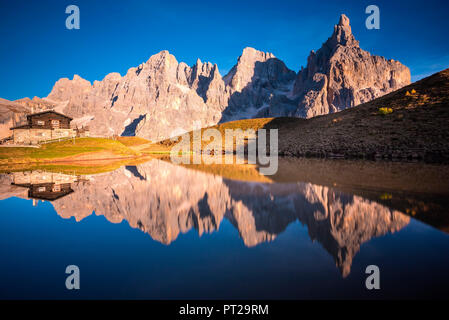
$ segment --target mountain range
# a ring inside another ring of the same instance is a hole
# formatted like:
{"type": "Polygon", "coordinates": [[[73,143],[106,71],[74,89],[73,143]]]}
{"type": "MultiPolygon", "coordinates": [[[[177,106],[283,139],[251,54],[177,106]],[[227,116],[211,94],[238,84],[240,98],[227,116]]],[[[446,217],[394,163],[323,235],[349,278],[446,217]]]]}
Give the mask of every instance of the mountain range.
{"type": "MultiPolygon", "coordinates": [[[[47,98],[20,99],[14,102],[29,108],[29,112],[53,109],[73,117],[73,125],[79,127],[88,126],[92,135],[110,136],[115,135],[134,135],[157,141],[200,127],[205,127],[232,120],[265,117],[279,117],[283,116],[305,118],[337,112],[372,100],[410,84],[410,70],[399,62],[372,55],[361,49],[351,30],[349,19],[342,15],[331,36],[316,52],[312,51],[308,58],[306,67],[296,72],[290,69],[271,53],[265,53],[249,47],[244,49],[236,64],[225,76],[220,75],[218,65],[198,60],[193,67],[179,61],[167,51],[162,51],[150,57],[148,61],[129,69],[124,77],[117,73],[110,73],[102,80],[91,83],[77,75],[71,79],[63,78],[57,81],[47,98]]],[[[12,119],[8,118],[1,123],[2,128],[10,127],[12,119]]]]}

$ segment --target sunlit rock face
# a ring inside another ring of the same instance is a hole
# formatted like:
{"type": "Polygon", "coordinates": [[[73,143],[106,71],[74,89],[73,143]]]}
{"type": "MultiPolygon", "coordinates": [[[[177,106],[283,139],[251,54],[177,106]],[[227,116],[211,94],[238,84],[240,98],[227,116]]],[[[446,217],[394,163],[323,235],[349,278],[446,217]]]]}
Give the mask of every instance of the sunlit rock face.
{"type": "Polygon", "coordinates": [[[10,128],[22,123],[26,121],[26,115],[30,112],[30,108],[24,105],[15,102],[0,98],[0,139],[3,139],[12,136],[12,132],[10,128]]]}
{"type": "Polygon", "coordinates": [[[92,84],[76,75],[72,80],[60,78],[47,98],[56,104],[56,108],[73,117],[79,126],[88,125],[93,135],[135,135],[153,140],[161,140],[200,127],[207,127],[222,121],[252,117],[269,104],[274,96],[285,94],[292,88],[296,73],[288,69],[283,62],[270,53],[266,53],[250,48],[245,48],[236,65],[223,79],[217,65],[199,60],[191,67],[182,62],[178,63],[175,57],[167,51],[162,51],[137,67],[129,69],[126,75],[122,77],[117,73],[111,73],[101,81],[96,81],[92,84]]]}
{"type": "Polygon", "coordinates": [[[329,253],[334,257],[336,264],[344,276],[349,274],[353,258],[362,244],[375,237],[398,231],[409,223],[409,217],[379,204],[356,196],[346,195],[327,187],[318,186],[308,183],[259,183],[229,180],[218,176],[173,165],[162,161],[154,160],[142,165],[121,168],[113,172],[92,176],[88,182],[81,182],[72,186],[74,192],[65,197],[52,202],[59,215],[65,218],[75,217],[78,222],[90,214],[104,215],[109,222],[118,223],[126,220],[132,228],[137,228],[150,235],[153,239],[168,245],[182,234],[194,228],[200,235],[218,230],[224,218],[228,219],[237,230],[246,246],[251,247],[266,242],[273,241],[292,223],[298,221],[307,226],[311,240],[318,240],[329,253]]]}
{"type": "Polygon", "coordinates": [[[224,78],[229,96],[225,109],[223,113],[222,121],[250,118],[262,116],[270,107],[271,103],[279,100],[283,100],[291,91],[296,76],[295,72],[287,68],[285,64],[271,53],[262,52],[251,48],[245,48],[237,63],[224,78]]]}
{"type": "Polygon", "coordinates": [[[92,133],[102,135],[136,135],[153,140],[159,140],[180,132],[193,129],[193,120],[200,120],[200,126],[206,126],[217,123],[220,119],[223,103],[217,95],[213,95],[208,91],[215,92],[224,91],[224,84],[218,71],[218,67],[210,64],[203,64],[199,61],[191,68],[183,63],[178,63],[175,57],[167,51],[162,51],[137,67],[130,68],[125,76],[115,73],[108,74],[102,81],[96,81],[92,84],[76,75],[72,80],[62,79],[57,82],[48,98],[61,104],[65,104],[63,111],[75,118],[85,118],[92,133]]]}
{"type": "Polygon", "coordinates": [[[372,55],[368,52],[361,49],[358,41],[354,38],[348,18],[342,15],[338,24],[334,28],[333,34],[316,53],[312,51],[308,58],[307,67],[299,71],[294,87],[293,94],[299,102],[298,106],[293,115],[299,117],[309,118],[314,116],[337,112],[369,101],[410,84],[411,79],[410,70],[399,62],[372,55]]]}
{"type": "Polygon", "coordinates": [[[297,73],[287,68],[285,64],[271,53],[259,51],[253,48],[245,48],[232,69],[222,78],[217,65],[199,60],[192,66],[177,61],[175,57],[167,51],[162,51],[150,57],[148,61],[129,69],[125,75],[110,73],[102,80],[91,83],[76,74],[71,80],[64,78],[57,81],[47,98],[20,99],[18,103],[32,107],[36,111],[51,108],[75,118],[72,125],[80,128],[88,126],[93,135],[135,135],[155,141],[178,135],[186,131],[232,120],[265,117],[289,116],[306,118],[336,112],[366,102],[397,89],[410,83],[410,70],[399,62],[372,55],[360,48],[352,33],[348,17],[342,15],[331,36],[316,53],[312,51],[308,59],[307,66],[297,73]]]}

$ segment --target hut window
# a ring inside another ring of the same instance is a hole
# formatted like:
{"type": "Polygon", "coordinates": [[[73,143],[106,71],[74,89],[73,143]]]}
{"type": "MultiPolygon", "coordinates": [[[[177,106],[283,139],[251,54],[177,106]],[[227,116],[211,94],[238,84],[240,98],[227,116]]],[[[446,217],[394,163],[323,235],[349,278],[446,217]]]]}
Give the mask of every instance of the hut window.
{"type": "Polygon", "coordinates": [[[61,190],[61,189],[60,185],[54,185],[52,189],[53,192],[60,192],[61,190]]]}
{"type": "Polygon", "coordinates": [[[59,126],[59,120],[51,120],[51,122],[52,126],[57,127],[59,126]]]}
{"type": "Polygon", "coordinates": [[[39,187],[38,190],[38,192],[45,192],[46,190],[46,188],[44,187],[39,187]]]}
{"type": "Polygon", "coordinates": [[[45,124],[45,121],[39,120],[37,121],[37,125],[42,126],[46,125],[45,124]]]}

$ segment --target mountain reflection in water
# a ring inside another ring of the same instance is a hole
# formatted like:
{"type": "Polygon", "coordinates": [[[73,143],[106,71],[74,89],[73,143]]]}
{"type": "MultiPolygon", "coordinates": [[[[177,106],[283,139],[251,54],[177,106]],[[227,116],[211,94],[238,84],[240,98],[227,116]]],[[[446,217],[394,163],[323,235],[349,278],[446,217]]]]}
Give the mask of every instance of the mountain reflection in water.
{"type": "Polygon", "coordinates": [[[0,174],[0,254],[4,262],[0,266],[0,297],[7,298],[155,298],[231,299],[371,298],[438,297],[448,294],[449,232],[449,166],[409,163],[279,158],[279,171],[273,176],[261,176],[256,165],[173,165],[164,155],[139,164],[133,163],[121,167],[107,164],[100,168],[115,167],[114,171],[92,174],[99,170],[88,166],[48,166],[37,169],[0,174]],[[82,289],[75,294],[64,287],[65,269],[68,264],[78,265],[82,271],[82,289]],[[375,292],[365,289],[366,267],[373,264],[379,266],[381,273],[381,289],[375,292]]]}
{"type": "Polygon", "coordinates": [[[10,196],[50,200],[59,216],[67,219],[73,217],[79,221],[94,213],[103,216],[112,223],[119,223],[126,220],[130,226],[150,235],[152,239],[168,245],[184,233],[194,228],[200,235],[217,231],[225,218],[237,229],[244,244],[248,247],[275,240],[291,223],[298,221],[307,226],[310,239],[318,241],[333,258],[343,277],[350,275],[352,261],[362,244],[373,238],[396,232],[409,225],[410,217],[394,209],[363,197],[343,192],[331,187],[302,182],[279,182],[263,183],[228,179],[221,176],[190,169],[159,160],[152,160],[140,165],[122,167],[116,171],[88,176],[79,176],[38,171],[13,173],[2,175],[2,199],[10,196]]]}

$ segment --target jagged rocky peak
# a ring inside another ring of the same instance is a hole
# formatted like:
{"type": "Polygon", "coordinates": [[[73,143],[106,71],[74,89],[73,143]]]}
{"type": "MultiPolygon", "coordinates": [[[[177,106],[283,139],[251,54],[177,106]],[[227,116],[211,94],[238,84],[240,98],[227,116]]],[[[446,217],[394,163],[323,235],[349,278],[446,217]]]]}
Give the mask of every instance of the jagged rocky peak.
{"type": "Polygon", "coordinates": [[[155,65],[155,66],[159,65],[161,66],[166,65],[170,65],[170,63],[175,64],[177,65],[178,63],[174,55],[170,54],[168,50],[163,50],[158,53],[151,56],[147,62],[146,61],[145,65],[155,65]]]}
{"type": "Polygon", "coordinates": [[[57,81],[47,99],[51,100],[60,105],[60,111],[75,118],[90,119],[88,124],[92,133],[98,135],[137,135],[153,140],[169,138],[174,130],[191,130],[194,122],[199,120],[206,126],[216,124],[221,118],[221,112],[227,103],[226,88],[216,65],[199,61],[192,68],[183,62],[179,63],[173,55],[165,50],[151,56],[147,61],[129,69],[123,77],[118,73],[112,73],[105,76],[103,80],[97,81],[92,85],[87,81],[76,75],[70,80],[65,78],[57,81]]]}
{"type": "Polygon", "coordinates": [[[350,27],[350,21],[348,17],[344,14],[342,14],[339,21],[338,26],[346,27],[350,27]]]}
{"type": "Polygon", "coordinates": [[[239,59],[239,63],[253,63],[256,61],[266,61],[269,59],[276,58],[273,53],[267,52],[263,52],[255,49],[251,47],[247,47],[243,50],[242,54],[239,59]]]}
{"type": "Polygon", "coordinates": [[[205,90],[204,86],[208,85],[212,79],[214,75],[214,69],[219,69],[215,66],[209,62],[202,63],[200,59],[198,58],[195,65],[191,69],[189,76],[189,85],[195,89],[200,88],[201,91],[205,90]]]}
{"type": "MultiPolygon", "coordinates": [[[[129,69],[124,76],[113,72],[93,84],[77,75],[70,79],[64,78],[57,81],[49,95],[42,102],[33,101],[33,105],[44,104],[77,119],[88,119],[91,132],[96,135],[111,135],[134,134],[154,141],[169,138],[174,131],[181,132],[191,130],[194,122],[200,121],[203,127],[226,121],[258,117],[276,117],[281,116],[310,117],[339,111],[366,102],[404,86],[410,83],[410,70],[398,62],[373,55],[361,49],[352,32],[348,17],[342,14],[330,37],[319,50],[311,52],[306,65],[297,75],[272,53],[260,51],[250,47],[245,48],[235,64],[226,76],[222,77],[216,64],[199,60],[190,67],[165,50],[151,56],[147,61],[129,69]]],[[[31,104],[22,100],[23,105],[31,104]]]]}
{"type": "Polygon", "coordinates": [[[316,53],[312,51],[308,58],[307,67],[299,71],[294,87],[293,94],[299,103],[295,112],[289,115],[309,118],[314,116],[337,112],[372,100],[409,84],[411,80],[410,70],[397,61],[389,60],[379,56],[374,56],[359,47],[359,43],[353,36],[348,16],[342,15],[331,36],[316,53]]]}
{"type": "Polygon", "coordinates": [[[294,76],[295,72],[287,68],[283,62],[275,57],[272,53],[259,51],[250,47],[248,47],[243,50],[242,54],[239,58],[237,63],[224,78],[225,83],[230,86],[232,91],[241,91],[257,78],[264,78],[272,80],[282,79],[286,77],[290,77],[294,76]]]}
{"type": "Polygon", "coordinates": [[[153,63],[156,62],[162,62],[167,61],[173,58],[175,58],[174,56],[170,54],[168,50],[164,50],[152,55],[144,64],[144,65],[148,65],[153,63]]]}
{"type": "Polygon", "coordinates": [[[193,67],[194,73],[196,78],[202,75],[203,76],[210,76],[212,71],[213,71],[214,66],[212,63],[208,62],[202,63],[200,59],[198,58],[195,65],[193,67]]]}
{"type": "Polygon", "coordinates": [[[344,14],[342,14],[338,24],[334,26],[334,31],[333,35],[329,38],[327,42],[330,47],[336,47],[337,45],[350,46],[359,46],[359,42],[357,41],[352,33],[352,31],[349,18],[344,14]]]}
{"type": "Polygon", "coordinates": [[[81,95],[89,93],[92,87],[90,82],[80,77],[79,75],[75,74],[72,80],[66,78],[62,78],[57,81],[54,86],[47,98],[58,101],[69,100],[75,95],[81,95]]]}
{"type": "MultiPolygon", "coordinates": [[[[133,71],[132,75],[138,76],[142,78],[150,77],[149,79],[150,81],[161,77],[167,78],[168,81],[176,82],[176,73],[178,65],[178,62],[174,55],[170,54],[168,50],[164,50],[151,56],[146,63],[142,64],[133,71]]],[[[127,73],[130,74],[130,72],[127,73]]]]}
{"type": "Polygon", "coordinates": [[[107,81],[118,81],[122,79],[120,78],[122,78],[120,74],[116,72],[114,72],[107,74],[103,79],[102,81],[104,82],[107,81]]]}
{"type": "Polygon", "coordinates": [[[242,54],[239,58],[237,63],[223,79],[226,84],[229,98],[226,108],[222,117],[222,121],[226,121],[249,118],[265,115],[260,113],[269,106],[272,99],[276,99],[276,96],[287,94],[296,76],[295,72],[287,68],[285,64],[271,53],[259,51],[249,47],[244,49],[242,54]]]}
{"type": "Polygon", "coordinates": [[[227,92],[225,84],[219,72],[217,64],[213,64],[209,62],[202,63],[198,58],[196,63],[191,70],[189,80],[189,86],[201,97],[207,105],[209,107],[217,108],[221,110],[227,104],[227,92]]]}

